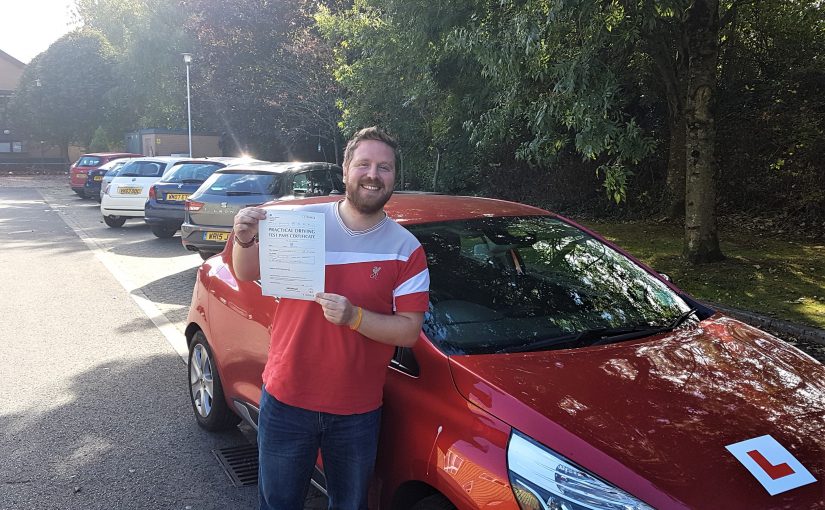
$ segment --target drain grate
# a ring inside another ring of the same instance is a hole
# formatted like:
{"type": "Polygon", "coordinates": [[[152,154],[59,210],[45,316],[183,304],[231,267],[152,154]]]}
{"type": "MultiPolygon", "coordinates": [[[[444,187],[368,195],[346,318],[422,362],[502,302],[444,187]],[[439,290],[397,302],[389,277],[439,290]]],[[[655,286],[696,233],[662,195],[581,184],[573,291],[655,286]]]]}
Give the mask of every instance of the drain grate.
{"type": "Polygon", "coordinates": [[[212,451],[215,456],[235,487],[243,487],[257,484],[258,480],[258,452],[257,445],[252,444],[243,446],[222,448],[212,451]]]}

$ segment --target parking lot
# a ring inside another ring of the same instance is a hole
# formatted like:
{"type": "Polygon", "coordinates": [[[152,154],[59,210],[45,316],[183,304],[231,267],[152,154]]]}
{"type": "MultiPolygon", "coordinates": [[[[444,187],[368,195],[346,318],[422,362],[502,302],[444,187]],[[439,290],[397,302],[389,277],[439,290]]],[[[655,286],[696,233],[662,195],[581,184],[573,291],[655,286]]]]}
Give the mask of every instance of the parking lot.
{"type": "MultiPolygon", "coordinates": [[[[156,239],[142,221],[131,221],[118,230],[103,224],[96,202],[79,199],[68,187],[65,176],[23,177],[0,176],[0,231],[5,239],[0,261],[5,276],[0,299],[3,346],[0,362],[3,378],[0,405],[0,509],[178,508],[183,509],[256,508],[256,486],[234,487],[211,451],[251,443],[255,434],[246,428],[221,435],[205,433],[195,424],[187,393],[183,329],[200,256],[182,249],[179,238],[156,239]]],[[[306,508],[326,507],[322,495],[312,493],[306,508]]]]}

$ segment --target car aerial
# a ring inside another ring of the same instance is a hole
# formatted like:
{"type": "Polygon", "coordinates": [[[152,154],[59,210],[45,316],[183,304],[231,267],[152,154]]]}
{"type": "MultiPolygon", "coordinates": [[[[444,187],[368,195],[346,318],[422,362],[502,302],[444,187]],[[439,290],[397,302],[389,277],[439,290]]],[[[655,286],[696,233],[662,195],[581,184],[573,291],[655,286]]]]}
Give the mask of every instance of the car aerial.
{"type": "Polygon", "coordinates": [[[87,173],[114,159],[141,157],[141,154],[112,152],[102,152],[98,153],[83,154],[70,168],[70,186],[73,191],[83,198],[88,198],[85,192],[85,186],[87,179],[87,173]]]}
{"type": "Polygon", "coordinates": [[[218,170],[201,185],[185,202],[184,222],[181,227],[182,244],[186,249],[197,252],[205,259],[221,251],[225,245],[232,227],[234,215],[244,207],[261,204],[269,200],[321,196],[344,193],[341,167],[335,164],[320,162],[302,162],[298,163],[254,163],[238,165],[218,170]]]}
{"type": "MultiPolygon", "coordinates": [[[[396,193],[384,210],[419,238],[427,255],[431,281],[429,307],[419,341],[411,348],[397,348],[387,372],[378,456],[370,496],[370,508],[546,510],[553,509],[825,509],[825,366],[787,343],[707,307],[606,240],[564,218],[531,206],[486,198],[396,193]]],[[[258,405],[269,343],[269,329],[278,300],[261,294],[260,282],[238,281],[232,273],[232,239],[220,256],[206,260],[198,271],[187,323],[189,394],[197,424],[209,430],[228,428],[242,419],[257,428],[258,405]]],[[[292,209],[337,198],[329,197],[264,205],[292,209]]],[[[323,487],[322,465],[319,461],[315,483],[323,487]]]]}
{"type": "Polygon", "coordinates": [[[209,177],[217,170],[233,164],[248,163],[253,162],[247,158],[226,157],[222,158],[193,159],[180,161],[174,164],[161,180],[150,187],[148,198],[145,204],[144,220],[150,227],[155,236],[161,238],[172,238],[183,222],[184,218],[184,202],[209,177]]]}
{"type": "Polygon", "coordinates": [[[86,181],[84,185],[84,197],[91,198],[99,202],[101,201],[104,178],[108,172],[112,171],[112,177],[116,174],[118,169],[130,161],[130,158],[114,159],[106,163],[95,169],[87,171],[86,181]]]}
{"type": "Polygon", "coordinates": [[[103,191],[100,208],[105,223],[110,227],[117,228],[122,227],[126,220],[130,218],[143,218],[145,205],[151,185],[161,179],[165,172],[169,170],[174,163],[189,158],[162,156],[158,157],[147,157],[137,158],[120,168],[119,172],[106,187],[103,191]]]}

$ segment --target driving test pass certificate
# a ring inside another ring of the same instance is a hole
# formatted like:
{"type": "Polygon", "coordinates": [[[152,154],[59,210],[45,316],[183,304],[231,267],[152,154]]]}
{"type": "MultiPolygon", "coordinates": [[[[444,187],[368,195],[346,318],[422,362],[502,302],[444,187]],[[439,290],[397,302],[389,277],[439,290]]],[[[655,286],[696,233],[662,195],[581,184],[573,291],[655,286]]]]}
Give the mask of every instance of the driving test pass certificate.
{"type": "Polygon", "coordinates": [[[325,221],[323,213],[319,213],[272,209],[266,209],[267,217],[259,223],[259,253],[262,294],[272,296],[308,300],[314,300],[316,293],[324,291],[325,271],[325,221]]]}

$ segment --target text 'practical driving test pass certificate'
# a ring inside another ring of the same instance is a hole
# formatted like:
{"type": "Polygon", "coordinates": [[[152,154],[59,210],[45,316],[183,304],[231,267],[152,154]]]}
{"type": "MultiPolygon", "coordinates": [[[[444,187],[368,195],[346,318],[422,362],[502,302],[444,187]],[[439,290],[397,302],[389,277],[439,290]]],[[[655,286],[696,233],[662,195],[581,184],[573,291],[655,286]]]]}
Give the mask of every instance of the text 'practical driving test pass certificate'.
{"type": "Polygon", "coordinates": [[[308,300],[314,300],[316,293],[324,291],[325,271],[325,225],[324,214],[298,211],[267,209],[267,218],[259,223],[259,253],[262,294],[272,296],[308,300]]]}

